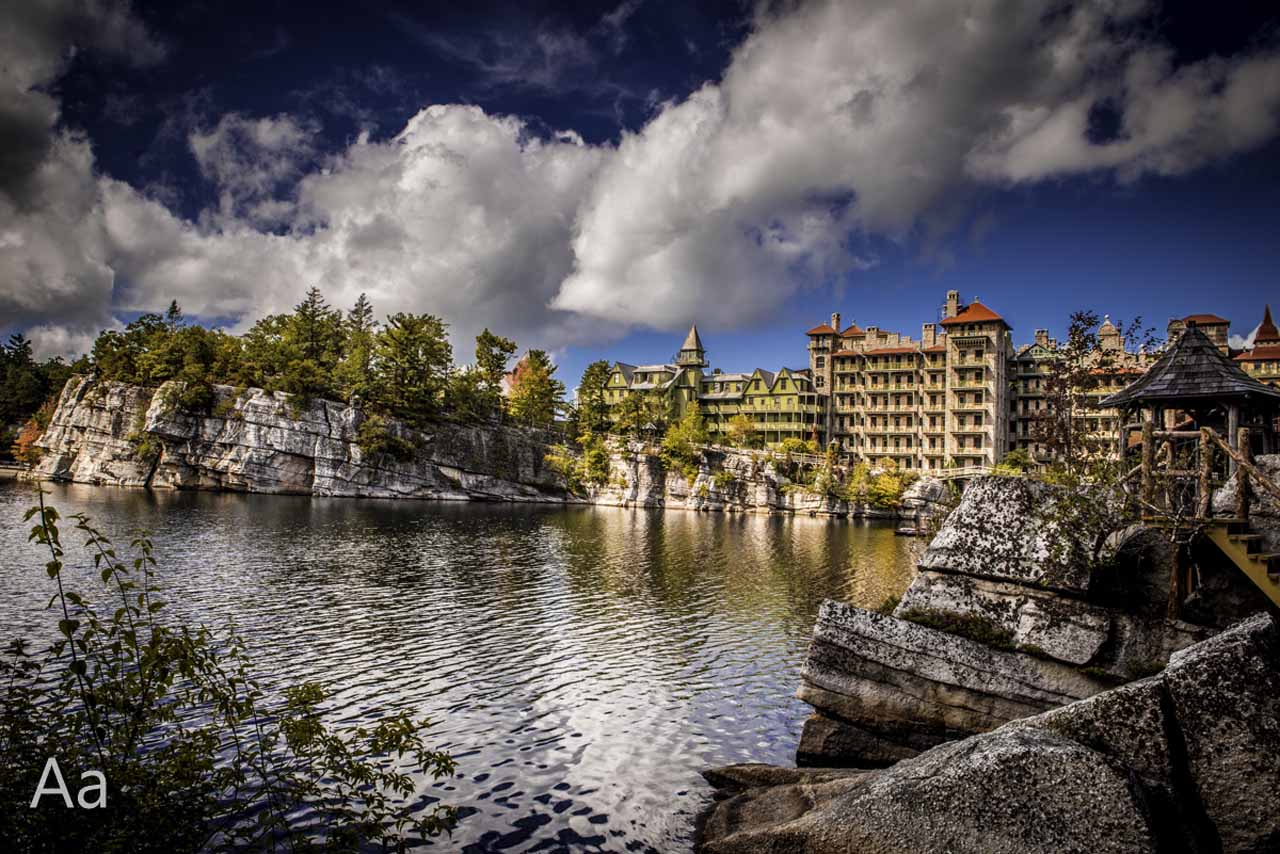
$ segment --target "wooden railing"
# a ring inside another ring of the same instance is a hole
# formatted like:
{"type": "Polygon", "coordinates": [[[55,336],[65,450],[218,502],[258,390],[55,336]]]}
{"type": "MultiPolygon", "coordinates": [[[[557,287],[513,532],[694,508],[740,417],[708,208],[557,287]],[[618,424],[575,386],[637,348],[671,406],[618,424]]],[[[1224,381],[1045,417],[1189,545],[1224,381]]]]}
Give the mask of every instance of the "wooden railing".
{"type": "Polygon", "coordinates": [[[1244,523],[1248,521],[1251,489],[1257,487],[1280,500],[1280,488],[1252,463],[1249,427],[1238,428],[1236,447],[1209,427],[1186,431],[1158,430],[1149,422],[1142,427],[1141,463],[1126,474],[1125,480],[1129,482],[1136,476],[1139,482],[1138,495],[1146,511],[1152,515],[1190,522],[1206,522],[1214,519],[1212,504],[1214,490],[1224,484],[1231,475],[1237,476],[1236,501],[1230,518],[1244,523]]]}

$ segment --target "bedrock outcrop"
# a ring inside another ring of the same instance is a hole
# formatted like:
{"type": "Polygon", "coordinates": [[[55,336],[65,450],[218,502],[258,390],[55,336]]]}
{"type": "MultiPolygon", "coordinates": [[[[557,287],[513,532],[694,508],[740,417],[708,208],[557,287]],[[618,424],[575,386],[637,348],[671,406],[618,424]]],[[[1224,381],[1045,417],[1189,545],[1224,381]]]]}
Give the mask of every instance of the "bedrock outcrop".
{"type": "Polygon", "coordinates": [[[899,508],[881,508],[807,490],[794,483],[788,475],[785,457],[763,452],[710,448],[704,452],[692,480],[683,472],[667,470],[655,449],[640,442],[625,442],[614,447],[610,456],[608,484],[591,490],[589,499],[592,503],[611,506],[685,509],[698,511],[797,514],[828,517],[884,518],[889,519],[927,517],[940,512],[946,498],[945,484],[933,478],[919,478],[905,489],[899,508]]]}
{"type": "Polygon", "coordinates": [[[34,473],[39,478],[108,485],[355,497],[531,501],[570,501],[561,478],[544,463],[547,441],[536,433],[504,427],[445,424],[434,430],[417,431],[392,423],[391,430],[417,448],[413,461],[402,462],[385,455],[366,455],[355,441],[363,414],[356,408],[318,399],[297,405],[282,393],[217,386],[213,415],[187,416],[166,405],[166,387],[154,390],[74,376],[64,388],[49,426],[39,442],[44,454],[34,473]]]}
{"type": "Polygon", "coordinates": [[[960,741],[941,745],[882,770],[786,769],[760,765],[729,766],[705,774],[719,794],[704,820],[699,847],[704,854],[804,853],[849,854],[1080,852],[1259,852],[1280,850],[1280,632],[1271,616],[1261,613],[1212,638],[1175,653],[1162,673],[960,741]]]}
{"type": "MultiPolygon", "coordinates": [[[[993,729],[1004,723],[1081,700],[1111,686],[1159,670],[1174,652],[1213,635],[1221,626],[1168,618],[1168,591],[1176,560],[1166,535],[1138,527],[1112,536],[1103,561],[1086,559],[1097,535],[1062,522],[1070,514],[1059,511],[1060,490],[1020,478],[991,477],[974,480],[927,548],[916,576],[890,616],[830,601],[821,606],[797,695],[815,709],[804,727],[796,759],[803,766],[880,767],[917,754],[936,745],[993,729]]],[[[1248,614],[1265,604],[1255,594],[1248,614]]],[[[1239,586],[1232,573],[1226,582],[1239,586]]]]}

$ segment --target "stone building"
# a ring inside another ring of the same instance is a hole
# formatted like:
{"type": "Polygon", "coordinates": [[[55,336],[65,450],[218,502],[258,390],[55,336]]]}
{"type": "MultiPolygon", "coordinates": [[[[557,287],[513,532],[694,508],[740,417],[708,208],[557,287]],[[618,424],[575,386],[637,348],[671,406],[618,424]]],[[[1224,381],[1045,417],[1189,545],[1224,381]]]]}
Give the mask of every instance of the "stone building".
{"type": "Polygon", "coordinates": [[[844,451],[860,461],[879,463],[891,461],[903,469],[938,470],[952,466],[995,465],[1008,449],[1009,366],[1012,350],[1009,324],[977,299],[962,307],[959,292],[949,291],[939,321],[923,323],[920,339],[870,326],[863,329],[854,324],[841,328],[840,315],[806,332],[814,390],[824,398],[826,435],[844,451]]]}
{"type": "MultiPolygon", "coordinates": [[[[1044,329],[1037,329],[1032,343],[1017,349],[1011,368],[1013,382],[1010,413],[1010,450],[1025,449],[1035,461],[1042,463],[1049,462],[1048,452],[1035,439],[1035,422],[1048,407],[1047,392],[1051,364],[1059,349],[1059,343],[1044,329]]],[[[1098,350],[1095,361],[1099,364],[1097,385],[1088,392],[1092,405],[1080,408],[1074,417],[1085,426],[1086,437],[1101,447],[1113,448],[1120,415],[1116,409],[1099,405],[1102,398],[1118,392],[1144,372],[1152,357],[1147,354],[1127,352],[1121,331],[1105,316],[1097,332],[1098,350]],[[1105,370],[1100,366],[1105,359],[1105,370]]]]}
{"type": "Polygon", "coordinates": [[[1188,323],[1194,322],[1201,331],[1224,353],[1229,353],[1229,320],[1210,313],[1191,314],[1182,318],[1171,318],[1166,329],[1168,343],[1172,344],[1185,328],[1188,323]]]}
{"type": "Polygon", "coordinates": [[[758,368],[749,373],[727,373],[716,369],[710,371],[705,349],[694,324],[672,362],[646,365],[615,363],[605,390],[605,399],[616,422],[617,407],[628,395],[641,394],[650,395],[661,401],[672,419],[682,418],[696,402],[714,442],[722,439],[732,418],[740,414],[750,416],[757,436],[767,445],[775,445],[788,438],[824,440],[823,408],[808,369],[783,368],[775,372],[758,368]]]}
{"type": "Polygon", "coordinates": [[[1280,332],[1272,320],[1269,305],[1265,307],[1263,320],[1255,332],[1252,345],[1235,357],[1241,368],[1252,377],[1275,387],[1280,387],[1280,332]]]}

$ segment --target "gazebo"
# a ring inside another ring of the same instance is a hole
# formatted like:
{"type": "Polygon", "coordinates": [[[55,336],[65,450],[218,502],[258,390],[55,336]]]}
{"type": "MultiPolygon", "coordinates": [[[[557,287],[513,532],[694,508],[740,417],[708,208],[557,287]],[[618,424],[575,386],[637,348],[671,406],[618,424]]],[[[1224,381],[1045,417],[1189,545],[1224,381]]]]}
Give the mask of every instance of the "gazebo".
{"type": "Polygon", "coordinates": [[[1238,447],[1240,428],[1249,427],[1248,435],[1261,437],[1260,454],[1276,450],[1275,420],[1280,411],[1280,391],[1249,376],[1199,329],[1194,321],[1189,321],[1185,330],[1143,376],[1120,391],[1103,399],[1100,406],[1120,409],[1120,452],[1126,450],[1128,433],[1133,425],[1126,424],[1134,413],[1142,412],[1141,424],[1173,427],[1168,423],[1170,414],[1185,413],[1197,428],[1208,427],[1224,437],[1233,450],[1253,451],[1238,447]]]}

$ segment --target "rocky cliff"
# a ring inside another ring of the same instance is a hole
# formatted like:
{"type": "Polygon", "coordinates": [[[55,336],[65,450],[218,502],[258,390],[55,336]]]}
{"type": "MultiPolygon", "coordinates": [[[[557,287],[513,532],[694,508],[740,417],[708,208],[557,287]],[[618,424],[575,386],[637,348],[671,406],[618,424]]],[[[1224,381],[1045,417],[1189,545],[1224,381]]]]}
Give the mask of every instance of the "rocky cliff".
{"type": "Polygon", "coordinates": [[[1271,616],[1260,614],[1215,637],[1175,653],[1162,673],[961,741],[941,745],[882,770],[786,769],[760,765],[729,766],[706,773],[720,797],[705,819],[699,849],[707,854],[802,852],[809,854],[905,854],[919,852],[1018,854],[1041,852],[1254,852],[1280,851],[1280,632],[1271,616]]]}
{"type": "MultiPolygon", "coordinates": [[[[992,477],[974,480],[927,549],[916,576],[891,616],[828,601],[821,609],[797,695],[815,708],[803,731],[797,757],[801,765],[882,767],[939,744],[992,729],[1006,722],[1068,704],[1161,668],[1174,652],[1213,635],[1222,623],[1209,617],[1196,623],[1168,617],[1168,593],[1177,558],[1165,535],[1151,529],[1130,529],[1112,537],[1103,562],[1084,559],[1090,535],[1067,523],[1056,504],[1063,496],[1052,487],[1019,478],[992,477]]],[[[1224,589],[1201,612],[1249,614],[1266,606],[1266,601],[1230,568],[1218,573],[1206,562],[1198,569],[1224,589]]]]}
{"type": "Polygon", "coordinates": [[[591,490],[591,503],[613,506],[671,508],[705,511],[764,513],[795,513],[818,516],[899,519],[933,515],[942,511],[947,497],[945,486],[934,478],[919,478],[906,488],[899,508],[882,508],[845,500],[806,489],[788,477],[786,459],[766,452],[706,449],[692,481],[679,471],[668,471],[654,449],[636,441],[614,447],[610,456],[608,484],[591,490]]]}
{"type": "MultiPolygon", "coordinates": [[[[446,423],[428,431],[391,424],[392,431],[417,449],[410,462],[363,453],[356,440],[363,415],[358,408],[319,399],[299,404],[282,393],[218,386],[211,415],[185,415],[166,405],[167,388],[150,389],[74,376],[64,388],[49,426],[39,443],[45,454],[33,473],[36,478],[108,485],[355,497],[576,502],[632,507],[897,518],[898,511],[864,507],[795,488],[771,456],[760,452],[708,450],[692,483],[682,473],[668,472],[654,449],[639,443],[619,443],[612,448],[607,485],[580,497],[569,493],[563,478],[544,462],[554,435],[494,425],[476,426],[446,423]]],[[[926,479],[915,482],[904,497],[902,515],[931,514],[946,495],[941,483],[926,479]]]]}
{"type": "Polygon", "coordinates": [[[39,443],[45,454],[33,473],[40,478],[109,485],[334,496],[468,500],[571,501],[561,479],[544,462],[547,444],[538,434],[504,427],[446,424],[430,431],[415,431],[393,424],[391,429],[418,449],[412,462],[364,454],[356,441],[362,413],[349,406],[316,399],[297,407],[283,394],[216,386],[215,415],[195,417],[178,413],[165,404],[165,388],[152,390],[74,376],[63,391],[50,424],[39,443]]]}

